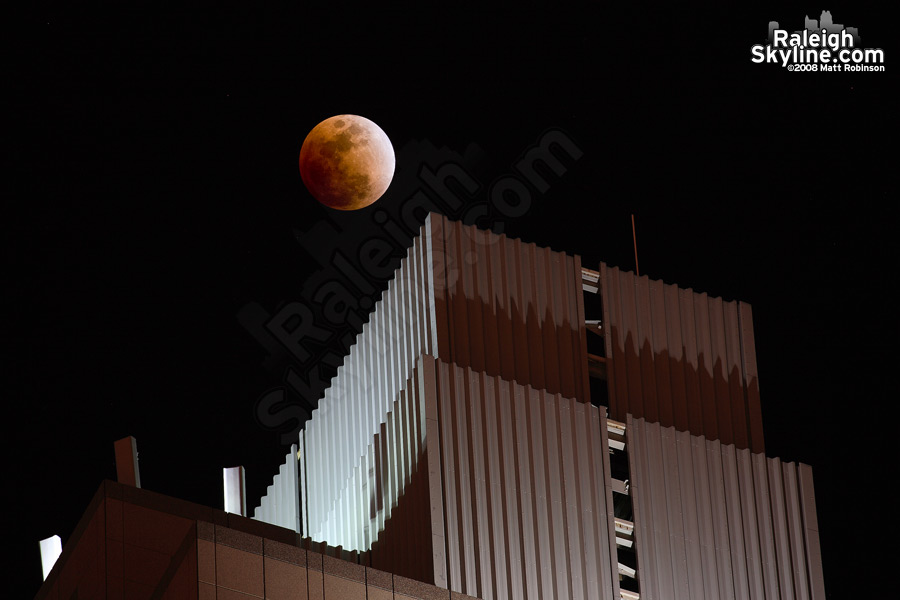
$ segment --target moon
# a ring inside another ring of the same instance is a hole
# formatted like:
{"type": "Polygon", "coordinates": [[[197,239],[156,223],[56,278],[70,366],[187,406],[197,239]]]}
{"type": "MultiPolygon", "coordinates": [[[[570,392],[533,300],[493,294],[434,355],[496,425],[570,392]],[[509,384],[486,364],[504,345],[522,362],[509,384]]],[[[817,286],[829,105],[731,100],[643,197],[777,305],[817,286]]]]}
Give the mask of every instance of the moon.
{"type": "Polygon", "coordinates": [[[390,184],[395,170],[395,155],[389,138],[380,127],[370,120],[360,116],[344,114],[328,118],[314,127],[303,142],[299,157],[299,167],[302,180],[309,191],[320,203],[331,208],[348,211],[361,209],[372,204],[382,196],[390,184]]]}

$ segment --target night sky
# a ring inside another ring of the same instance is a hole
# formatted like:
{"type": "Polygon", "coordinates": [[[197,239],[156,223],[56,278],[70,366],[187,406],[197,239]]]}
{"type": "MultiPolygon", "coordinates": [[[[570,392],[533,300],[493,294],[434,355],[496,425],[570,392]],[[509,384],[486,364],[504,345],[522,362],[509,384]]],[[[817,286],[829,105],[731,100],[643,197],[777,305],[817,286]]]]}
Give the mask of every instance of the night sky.
{"type": "MultiPolygon", "coordinates": [[[[489,214],[483,220],[511,236],[581,256],[584,266],[634,267],[630,214],[635,214],[641,274],[753,305],[767,454],[814,468],[826,582],[831,599],[877,589],[895,569],[897,546],[879,544],[899,535],[891,489],[896,464],[897,287],[896,72],[900,64],[884,14],[874,2],[696,4],[655,8],[640,4],[559,8],[528,1],[496,9],[425,8],[422,2],[367,10],[332,2],[303,8],[234,11],[211,5],[166,12],[154,4],[91,13],[79,4],[63,10],[41,7],[7,20],[17,33],[7,99],[13,99],[7,145],[12,177],[4,195],[4,436],[6,520],[13,525],[12,587],[30,598],[41,582],[38,540],[57,533],[66,541],[102,479],[116,479],[112,441],[131,434],[137,437],[143,488],[221,508],[222,466],[245,465],[251,505],[258,500],[287,450],[277,432],[258,422],[254,405],[264,393],[282,385],[288,359],[267,350],[240,322],[249,305],[270,313],[309,296],[316,282],[337,275],[324,257],[334,249],[352,255],[367,238],[384,234],[374,219],[378,208],[392,215],[423,185],[417,176],[423,165],[456,164],[480,184],[465,206],[486,206],[492,184],[515,175],[514,164],[548,131],[563,132],[582,152],[542,191],[533,188],[520,217],[489,214]],[[381,125],[398,151],[395,182],[376,206],[343,215],[320,206],[303,187],[296,164],[302,140],[319,121],[342,112],[362,115],[381,125]],[[769,20],[793,30],[825,8],[839,22],[859,28],[864,46],[885,49],[886,73],[789,73],[778,66],[751,64],[750,46],[765,42],[769,20]]],[[[315,347],[313,361],[340,346],[315,347]]],[[[372,277],[373,288],[385,289],[387,280],[372,277]]]]}

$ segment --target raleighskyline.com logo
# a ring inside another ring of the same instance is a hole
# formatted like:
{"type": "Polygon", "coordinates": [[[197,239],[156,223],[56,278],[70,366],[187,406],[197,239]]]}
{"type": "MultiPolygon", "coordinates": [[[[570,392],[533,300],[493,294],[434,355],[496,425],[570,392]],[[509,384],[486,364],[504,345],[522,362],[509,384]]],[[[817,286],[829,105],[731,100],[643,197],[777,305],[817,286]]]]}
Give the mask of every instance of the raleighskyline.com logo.
{"type": "Polygon", "coordinates": [[[818,21],[805,17],[805,29],[791,33],[779,27],[778,22],[773,21],[769,23],[768,43],[764,45],[759,44],[751,47],[752,63],[769,63],[778,64],[790,71],[884,71],[884,51],[879,48],[861,48],[858,28],[833,23],[830,11],[823,11],[818,21]]]}

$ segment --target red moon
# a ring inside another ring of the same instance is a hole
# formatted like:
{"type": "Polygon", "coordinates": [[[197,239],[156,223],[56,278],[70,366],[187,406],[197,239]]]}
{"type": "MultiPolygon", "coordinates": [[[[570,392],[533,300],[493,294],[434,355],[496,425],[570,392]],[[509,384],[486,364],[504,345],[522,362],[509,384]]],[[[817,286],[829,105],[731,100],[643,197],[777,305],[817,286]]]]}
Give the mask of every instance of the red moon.
{"type": "Polygon", "coordinates": [[[304,140],[299,157],[299,167],[302,179],[310,193],[322,204],[335,209],[348,211],[364,208],[379,199],[387,189],[393,177],[395,166],[395,156],[390,140],[381,128],[373,122],[361,116],[344,114],[331,117],[316,125],[304,140]]]}

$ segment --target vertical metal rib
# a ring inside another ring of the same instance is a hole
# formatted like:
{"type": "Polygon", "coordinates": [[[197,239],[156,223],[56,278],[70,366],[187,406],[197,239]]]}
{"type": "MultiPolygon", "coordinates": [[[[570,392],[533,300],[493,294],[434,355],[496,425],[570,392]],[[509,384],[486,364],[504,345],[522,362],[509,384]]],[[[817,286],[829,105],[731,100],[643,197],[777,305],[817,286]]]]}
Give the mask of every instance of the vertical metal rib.
{"type": "Polygon", "coordinates": [[[641,277],[601,263],[600,270],[603,322],[606,341],[610,416],[623,422],[627,414],[698,435],[759,453],[764,452],[751,311],[746,303],[730,302],[641,277]]]}
{"type": "Polygon", "coordinates": [[[627,423],[627,446],[633,483],[630,491],[634,508],[635,541],[642,598],[669,598],[798,599],[824,598],[811,469],[806,465],[798,466],[722,443],[629,417],[627,423]]]}

